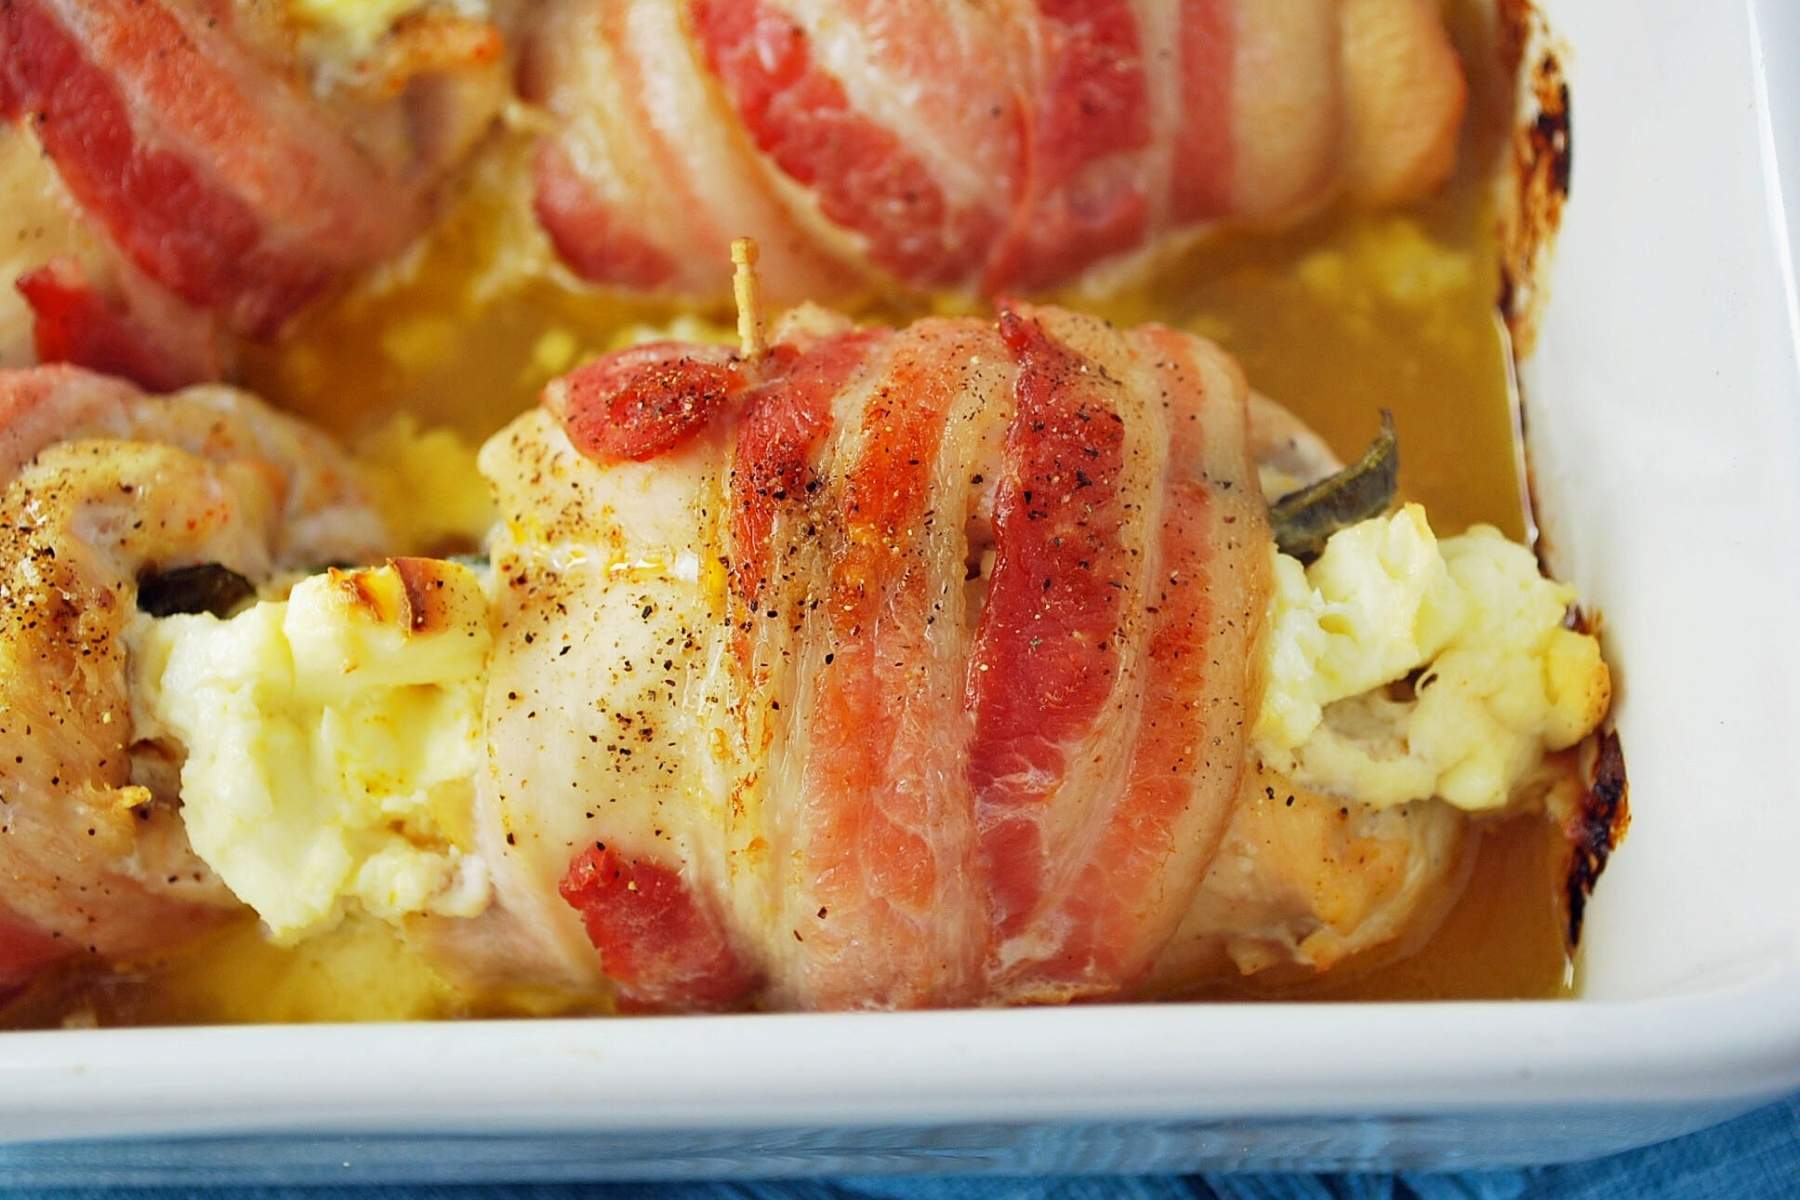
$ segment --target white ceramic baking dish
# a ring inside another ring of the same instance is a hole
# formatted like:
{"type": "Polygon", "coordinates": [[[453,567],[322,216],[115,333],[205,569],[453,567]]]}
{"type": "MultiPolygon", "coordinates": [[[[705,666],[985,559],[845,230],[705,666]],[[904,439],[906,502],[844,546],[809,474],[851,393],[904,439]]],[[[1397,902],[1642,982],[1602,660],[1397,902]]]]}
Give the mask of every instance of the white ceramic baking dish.
{"type": "Polygon", "coordinates": [[[1522,365],[1535,489],[1553,565],[1599,605],[1622,685],[1617,717],[1633,780],[1633,829],[1590,910],[1582,998],[1560,1003],[1095,1007],[1074,1010],[851,1016],[773,1016],[400,1026],[0,1033],[0,1183],[529,1179],[975,1168],[1015,1171],[1480,1165],[1589,1157],[1702,1127],[1800,1085],[1800,329],[1791,252],[1800,163],[1777,166],[1777,147],[1800,154],[1800,12],[1789,0],[1564,0],[1543,5],[1566,44],[1579,145],[1573,190],[1537,347],[1522,365]]]}

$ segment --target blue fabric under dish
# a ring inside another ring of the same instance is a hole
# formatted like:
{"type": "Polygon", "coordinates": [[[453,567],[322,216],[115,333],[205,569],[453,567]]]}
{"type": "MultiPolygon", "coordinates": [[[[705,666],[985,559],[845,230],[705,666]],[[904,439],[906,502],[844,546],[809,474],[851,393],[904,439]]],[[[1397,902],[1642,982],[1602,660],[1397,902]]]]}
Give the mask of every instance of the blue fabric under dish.
{"type": "MultiPolygon", "coordinates": [[[[1800,1096],[1793,1097],[1717,1128],[1663,1144],[1589,1163],[1489,1173],[1324,1176],[1257,1174],[1182,1177],[993,1179],[880,1178],[790,1182],[447,1187],[157,1189],[149,1191],[0,1189],[0,1200],[120,1200],[128,1196],[203,1196],[211,1200],[597,1200],[1215,1200],[1642,1200],[1800,1200],[1800,1096]]],[[[4,1174],[4,1154],[0,1151],[0,1180],[4,1174]]]]}

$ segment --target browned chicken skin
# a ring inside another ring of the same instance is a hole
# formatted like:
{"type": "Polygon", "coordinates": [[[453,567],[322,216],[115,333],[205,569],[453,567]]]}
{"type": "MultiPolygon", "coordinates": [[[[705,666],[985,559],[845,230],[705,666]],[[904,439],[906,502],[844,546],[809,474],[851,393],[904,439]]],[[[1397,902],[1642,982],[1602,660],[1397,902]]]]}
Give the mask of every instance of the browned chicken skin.
{"type": "Polygon", "coordinates": [[[363,501],[346,462],[325,438],[230,388],[199,388],[166,398],[146,398],[129,385],[66,367],[0,374],[0,990],[56,957],[80,954],[129,961],[178,944],[238,904],[188,848],[165,748],[134,745],[123,634],[145,573],[214,562],[250,580],[265,580],[277,571],[373,553],[384,539],[381,524],[363,501]]]}

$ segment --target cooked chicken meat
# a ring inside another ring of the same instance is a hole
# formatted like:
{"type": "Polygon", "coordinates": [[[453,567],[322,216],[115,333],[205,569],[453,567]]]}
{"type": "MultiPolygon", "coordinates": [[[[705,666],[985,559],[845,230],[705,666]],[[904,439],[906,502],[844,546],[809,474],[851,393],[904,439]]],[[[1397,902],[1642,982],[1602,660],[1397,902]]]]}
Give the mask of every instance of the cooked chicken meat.
{"type": "Polygon", "coordinates": [[[426,226],[430,190],[484,131],[508,95],[500,35],[491,25],[415,3],[368,49],[320,37],[293,4],[243,0],[17,0],[0,7],[0,115],[18,126],[0,136],[41,150],[42,158],[10,147],[0,188],[22,243],[54,246],[56,256],[20,265],[19,286],[35,317],[38,358],[74,361],[164,388],[220,375],[229,334],[267,339],[335,280],[387,258],[426,226]]]}
{"type": "Polygon", "coordinates": [[[1381,809],[1307,791],[1259,765],[1248,772],[1230,827],[1195,900],[1158,962],[1147,990],[1151,994],[1177,996],[1243,977],[1263,976],[1286,983],[1331,969],[1362,954],[1412,943],[1429,934],[1458,893],[1477,830],[1467,813],[1434,800],[1381,809]]]}
{"type": "Polygon", "coordinates": [[[325,438],[238,392],[214,386],[150,400],[128,385],[70,368],[0,371],[0,952],[0,992],[57,958],[82,954],[129,961],[178,944],[239,905],[187,846],[175,780],[180,747],[138,743],[133,734],[124,633],[143,587],[161,572],[211,563],[251,581],[325,561],[366,556],[383,542],[381,523],[363,503],[343,457],[325,438]]]}
{"type": "Polygon", "coordinates": [[[495,547],[499,630],[489,694],[495,770],[488,781],[501,888],[529,894],[546,945],[593,973],[595,944],[626,999],[664,1009],[766,1001],[798,1007],[917,1006],[1115,994],[1140,977],[1175,928],[1228,821],[1243,761],[1252,647],[1266,590],[1267,536],[1244,432],[1246,392],[1234,366],[1206,343],[1154,328],[1125,335],[1063,312],[1013,310],[1001,322],[929,321],[897,333],[824,327],[794,331],[757,364],[704,360],[689,347],[650,347],[575,375],[546,410],[524,418],[486,452],[507,525],[495,547]],[[730,402],[737,422],[706,423],[706,411],[730,402]]]}
{"type": "MultiPolygon", "coordinates": [[[[501,512],[486,570],[410,559],[311,577],[242,611],[132,620],[126,775],[167,806],[179,791],[191,843],[284,942],[317,934],[356,911],[403,925],[447,973],[477,991],[525,986],[647,1009],[924,1007],[1170,994],[1240,973],[1318,971],[1428,930],[1455,891],[1478,813],[1536,794],[1545,755],[1588,733],[1604,712],[1606,673],[1587,636],[1564,627],[1569,594],[1490,530],[1436,542],[1415,506],[1348,526],[1306,569],[1274,549],[1264,486],[1306,482],[1334,466],[1320,442],[1272,403],[1251,397],[1235,365],[1208,342],[1152,325],[1127,331],[1059,309],[1012,304],[994,321],[937,318],[900,330],[856,327],[820,309],[801,309],[748,351],[662,341],[612,353],[562,379],[481,454],[501,512]],[[1406,745],[1428,702],[1403,690],[1444,689],[1427,747],[1406,745]],[[1331,684],[1374,690],[1341,698],[1297,685],[1312,659],[1331,684]],[[1454,806],[1430,790],[1451,778],[1454,806]]],[[[74,380],[66,417],[112,438],[53,446],[19,477],[86,452],[99,499],[130,513],[156,512],[156,490],[119,491],[118,476],[187,435],[166,428],[205,392],[153,404],[87,375],[38,371],[20,381],[74,380]]],[[[254,580],[293,558],[306,511],[361,513],[342,484],[304,487],[264,513],[262,557],[217,539],[155,556],[156,568],[204,560],[254,580]]],[[[0,444],[23,463],[64,419],[19,403],[0,444]]],[[[79,564],[85,520],[46,531],[60,570],[79,564]]],[[[364,511],[357,551],[308,542],[312,555],[367,560],[373,535],[364,511]]],[[[113,648],[106,703],[122,703],[118,624],[102,630],[113,648]]],[[[9,887],[27,899],[56,894],[18,866],[9,887]]],[[[122,595],[150,551],[108,576],[122,595]]],[[[7,929],[19,965],[41,947],[7,929]]]]}
{"type": "Polygon", "coordinates": [[[1436,918],[1462,864],[1469,817],[1440,802],[1378,807],[1299,788],[1261,764],[1251,743],[1271,554],[1255,470],[1304,480],[1332,465],[1319,442],[1268,402],[1250,403],[1234,366],[1204,341],[1152,327],[1127,333],[1058,310],[1012,308],[999,323],[932,320],[900,332],[856,329],[806,313],[756,362],[710,347],[657,344],[623,352],[574,373],[483,453],[505,520],[494,546],[497,634],[488,698],[493,771],[483,783],[481,853],[493,862],[498,906],[473,925],[435,922],[464,972],[591,987],[608,977],[628,1005],[651,1008],[917,1006],[1128,995],[1281,965],[1322,969],[1436,918]]]}

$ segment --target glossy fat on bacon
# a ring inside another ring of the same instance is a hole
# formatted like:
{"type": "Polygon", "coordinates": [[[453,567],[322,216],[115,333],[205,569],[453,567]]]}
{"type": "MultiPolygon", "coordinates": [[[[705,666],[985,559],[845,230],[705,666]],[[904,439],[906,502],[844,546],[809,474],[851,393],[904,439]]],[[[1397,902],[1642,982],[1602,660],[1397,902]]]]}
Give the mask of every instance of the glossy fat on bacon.
{"type": "Polygon", "coordinates": [[[268,339],[334,280],[391,256],[425,226],[428,190],[484,130],[506,96],[499,34],[489,26],[446,16],[397,26],[372,63],[355,64],[358,87],[327,88],[327,81],[352,72],[305,61],[296,34],[270,5],[206,0],[14,0],[0,8],[0,115],[21,127],[5,137],[33,142],[54,167],[71,205],[65,219],[89,224],[119,262],[87,265],[78,278],[62,267],[53,288],[40,281],[26,293],[41,325],[37,353],[131,374],[145,384],[164,387],[218,372],[222,333],[268,339]],[[180,305],[186,328],[171,335],[166,311],[180,305]],[[167,297],[145,299],[146,280],[167,297]],[[71,319],[91,328],[68,332],[71,319]]]}
{"type": "Polygon", "coordinates": [[[378,549],[384,532],[352,480],[349,465],[327,439],[230,388],[198,388],[167,397],[147,397],[125,383],[64,366],[0,372],[0,992],[60,958],[82,954],[127,961],[174,947],[239,906],[188,846],[173,780],[176,762],[169,748],[133,742],[123,629],[135,614],[136,585],[143,571],[217,562],[253,580],[324,561],[360,558],[378,549]]]}
{"type": "Polygon", "coordinates": [[[753,235],[775,254],[762,265],[776,300],[841,295],[857,280],[993,292],[1064,284],[1101,262],[1139,254],[1176,235],[1226,221],[1264,226],[1296,220],[1342,192],[1363,203],[1390,203],[1428,192],[1450,173],[1466,92],[1461,70],[1432,0],[1011,0],[979,5],[936,0],[555,0],[533,36],[528,91],[558,118],[538,160],[537,211],[566,263],[589,280],[627,289],[716,297],[726,288],[721,249],[732,236],[753,235]]]}
{"type": "Polygon", "coordinates": [[[857,330],[815,311],[801,314],[754,363],[706,347],[646,346],[581,368],[483,451],[505,520],[495,552],[498,633],[488,700],[493,771],[482,786],[482,837],[502,903],[444,943],[452,968],[489,980],[535,957],[541,981],[588,989],[609,975],[628,1008],[915,1007],[1113,996],[1140,988],[1192,902],[1239,795],[1255,636],[1265,603],[1268,536],[1247,433],[1246,386],[1227,358],[1201,340],[1152,327],[1127,333],[1061,310],[1011,307],[999,321],[929,320],[901,331],[857,330]],[[709,387],[704,369],[728,368],[743,385],[716,419],[691,429],[658,419],[668,404],[618,406],[619,395],[692,378],[709,387]],[[594,409],[650,413],[641,439],[595,435],[594,409]]]}

